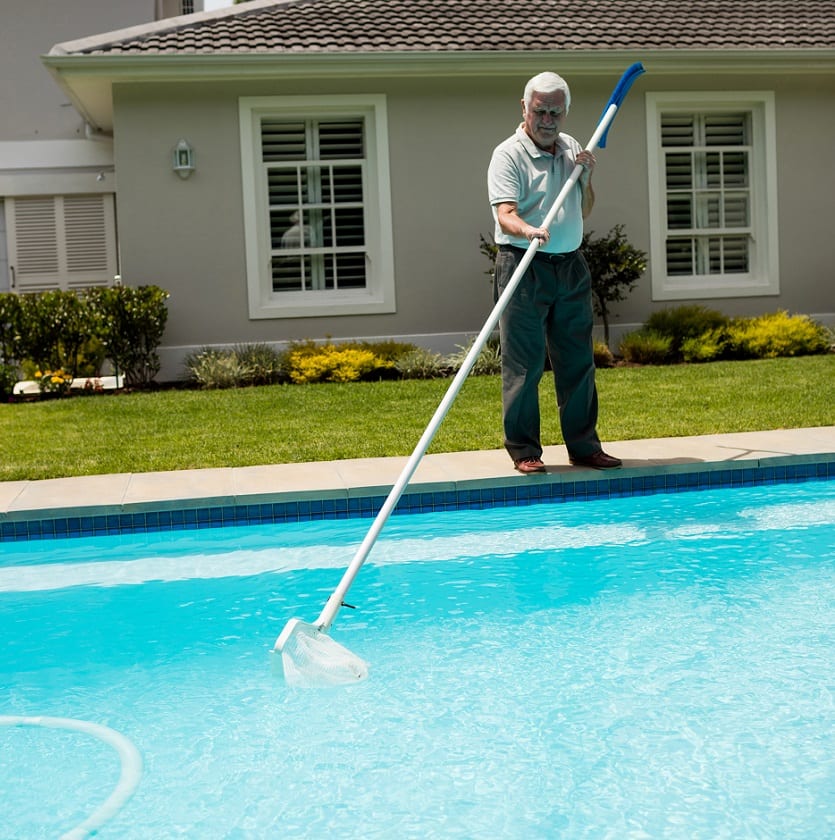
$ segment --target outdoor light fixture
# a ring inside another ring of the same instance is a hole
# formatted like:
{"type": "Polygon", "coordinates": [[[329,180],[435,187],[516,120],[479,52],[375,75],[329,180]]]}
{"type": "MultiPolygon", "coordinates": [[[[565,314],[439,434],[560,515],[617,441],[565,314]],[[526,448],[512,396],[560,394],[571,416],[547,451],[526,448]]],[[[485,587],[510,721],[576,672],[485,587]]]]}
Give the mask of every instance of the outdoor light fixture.
{"type": "Polygon", "coordinates": [[[173,153],[173,171],[177,173],[181,178],[185,179],[189,177],[195,169],[194,160],[194,152],[192,148],[185,139],[180,139],[174,148],[173,153]]]}

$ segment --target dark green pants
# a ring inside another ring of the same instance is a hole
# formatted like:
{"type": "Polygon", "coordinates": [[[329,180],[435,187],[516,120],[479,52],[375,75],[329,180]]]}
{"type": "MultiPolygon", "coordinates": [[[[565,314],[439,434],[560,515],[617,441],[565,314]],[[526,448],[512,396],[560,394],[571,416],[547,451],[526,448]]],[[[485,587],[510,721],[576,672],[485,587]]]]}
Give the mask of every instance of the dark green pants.
{"type": "MultiPolygon", "coordinates": [[[[514,460],[542,455],[538,385],[544,372],[546,353],[553,370],[562,433],[570,457],[584,457],[600,451],[601,445],[596,429],[598,409],[592,337],[593,316],[590,274],[584,257],[578,250],[570,254],[551,256],[538,253],[530,265],[501,317],[502,389],[505,446],[514,460]]],[[[524,255],[524,250],[504,247],[499,250],[495,271],[496,295],[500,295],[524,255]]]]}

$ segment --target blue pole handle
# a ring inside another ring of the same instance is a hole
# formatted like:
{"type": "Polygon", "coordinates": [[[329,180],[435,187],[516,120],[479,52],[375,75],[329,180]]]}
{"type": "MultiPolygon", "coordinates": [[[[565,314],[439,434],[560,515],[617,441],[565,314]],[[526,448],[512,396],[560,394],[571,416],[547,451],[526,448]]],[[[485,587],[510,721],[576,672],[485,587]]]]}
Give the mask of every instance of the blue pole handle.
{"type": "MultiPolygon", "coordinates": [[[[623,74],[615,88],[603,111],[601,119],[605,116],[609,109],[613,105],[617,108],[619,108],[631,87],[637,77],[645,72],[643,65],[638,61],[629,67],[623,74]]],[[[598,144],[600,148],[605,148],[608,134],[608,125],[606,130],[601,137],[598,144]]]]}

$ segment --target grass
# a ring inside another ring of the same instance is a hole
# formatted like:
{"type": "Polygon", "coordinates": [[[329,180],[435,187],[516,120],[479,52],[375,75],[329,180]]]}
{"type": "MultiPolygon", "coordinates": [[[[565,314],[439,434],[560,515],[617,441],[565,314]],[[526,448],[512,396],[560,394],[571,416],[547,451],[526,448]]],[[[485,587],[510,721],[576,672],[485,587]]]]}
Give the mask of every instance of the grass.
{"type": "MultiPolygon", "coordinates": [[[[393,382],[271,386],[217,391],[167,390],[0,405],[0,480],[30,480],[70,476],[240,466],[410,454],[448,388],[449,380],[409,380],[393,382]]],[[[835,425],[835,355],[658,367],[613,368],[598,371],[601,439],[608,441],[835,425]]],[[[470,377],[446,417],[429,451],[438,452],[502,448],[499,376],[470,377]]],[[[551,375],[545,375],[541,388],[543,444],[561,443],[551,375]]]]}

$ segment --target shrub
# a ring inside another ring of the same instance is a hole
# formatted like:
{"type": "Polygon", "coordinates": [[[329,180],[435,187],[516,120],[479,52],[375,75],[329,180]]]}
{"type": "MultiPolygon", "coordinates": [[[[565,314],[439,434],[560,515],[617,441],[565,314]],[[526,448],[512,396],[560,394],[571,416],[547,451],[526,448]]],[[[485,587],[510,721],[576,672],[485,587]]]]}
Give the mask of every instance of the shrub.
{"type": "Polygon", "coordinates": [[[416,347],[401,356],[393,363],[403,379],[426,379],[439,378],[448,374],[448,367],[442,355],[421,347],[416,347]]]}
{"type": "Polygon", "coordinates": [[[251,374],[250,368],[241,360],[235,351],[208,347],[204,347],[195,354],[189,354],[184,361],[190,378],[206,389],[219,389],[237,387],[245,383],[251,374]]]}
{"type": "Polygon", "coordinates": [[[6,400],[13,395],[14,387],[18,380],[17,370],[14,366],[0,361],[0,400],[6,400]]]}
{"type": "Polygon", "coordinates": [[[52,394],[60,396],[66,396],[70,392],[73,376],[60,368],[55,370],[35,371],[34,376],[42,395],[47,394],[52,394]]]}
{"type": "Polygon", "coordinates": [[[749,319],[740,319],[733,322],[728,329],[728,345],[731,354],[738,358],[772,358],[780,356],[793,356],[817,354],[828,352],[830,344],[830,337],[826,328],[805,315],[790,315],[783,310],[749,319]]]}
{"type": "Polygon", "coordinates": [[[594,363],[596,368],[606,368],[613,367],[615,362],[614,356],[607,343],[595,340],[593,346],[594,363]]]}
{"type": "Polygon", "coordinates": [[[319,382],[348,382],[372,378],[373,374],[394,368],[394,364],[381,358],[369,350],[355,346],[338,347],[332,344],[317,347],[314,352],[307,346],[290,351],[287,359],[288,373],[291,380],[296,384],[319,382]]]}
{"type": "Polygon", "coordinates": [[[667,336],[671,339],[671,354],[675,359],[682,358],[683,342],[726,327],[731,319],[719,312],[700,305],[683,305],[674,308],[661,310],[651,314],[644,325],[645,329],[667,336]]]}
{"type": "Polygon", "coordinates": [[[116,370],[124,376],[125,384],[129,386],[147,386],[160,370],[160,361],[156,351],[162,339],[167,319],[166,301],[170,294],[157,286],[149,285],[136,287],[119,286],[109,287],[99,287],[87,290],[87,301],[94,318],[98,334],[107,355],[116,370]]]}
{"type": "MultiPolygon", "coordinates": [[[[489,338],[476,359],[471,371],[471,375],[493,375],[501,372],[501,353],[499,340],[495,338],[489,338]]],[[[456,372],[460,369],[475,343],[475,338],[466,346],[458,345],[459,351],[449,355],[446,359],[447,366],[451,371],[456,372]]]]}
{"type": "Polygon", "coordinates": [[[0,362],[7,364],[21,361],[22,355],[20,351],[21,329],[21,300],[19,295],[11,292],[0,293],[0,362]]]}
{"type": "Polygon", "coordinates": [[[244,383],[253,385],[272,384],[286,380],[285,360],[283,355],[267,344],[261,343],[239,345],[234,351],[243,368],[248,372],[244,383]]]}
{"type": "Polygon", "coordinates": [[[20,297],[18,319],[19,332],[16,351],[19,359],[30,359],[39,370],[62,370],[74,376],[78,370],[81,349],[92,341],[95,333],[95,326],[86,307],[75,291],[50,290],[39,294],[25,294],[20,297]]]}
{"type": "Polygon", "coordinates": [[[236,387],[277,383],[286,379],[284,356],[267,344],[256,343],[239,345],[233,349],[226,349],[203,347],[196,353],[187,355],[184,361],[189,379],[208,389],[236,387]]]}
{"type": "Polygon", "coordinates": [[[697,337],[684,339],[681,349],[681,356],[685,362],[707,362],[722,359],[726,352],[727,342],[727,329],[715,329],[707,332],[697,337]]]}
{"type": "Polygon", "coordinates": [[[625,335],[621,341],[620,352],[626,361],[639,364],[666,364],[672,360],[672,340],[670,336],[662,334],[654,330],[645,328],[625,335]]]}
{"type": "Polygon", "coordinates": [[[342,347],[348,346],[357,347],[370,351],[380,358],[387,361],[395,362],[405,355],[418,349],[416,345],[406,342],[400,342],[393,340],[383,340],[381,341],[341,344],[342,347]]]}

